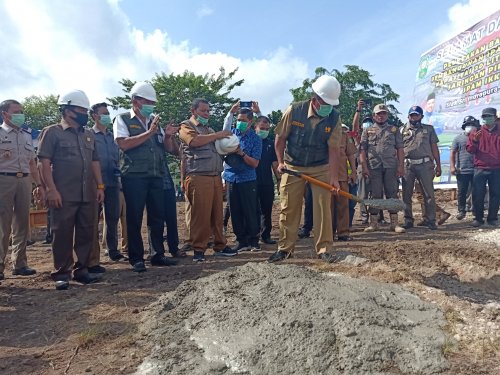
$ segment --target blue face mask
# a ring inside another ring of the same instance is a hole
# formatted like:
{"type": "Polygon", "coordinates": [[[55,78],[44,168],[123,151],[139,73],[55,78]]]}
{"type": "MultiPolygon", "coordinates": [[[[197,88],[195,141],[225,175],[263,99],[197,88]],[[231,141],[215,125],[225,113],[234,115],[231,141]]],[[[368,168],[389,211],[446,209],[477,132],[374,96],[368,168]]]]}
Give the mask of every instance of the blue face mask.
{"type": "Polygon", "coordinates": [[[332,113],[333,109],[333,105],[327,104],[320,104],[319,107],[318,111],[318,115],[321,117],[326,117],[332,113]]]}
{"type": "Polygon", "coordinates": [[[197,121],[203,125],[206,125],[208,123],[209,119],[207,118],[202,117],[198,115],[196,117],[196,121],[197,121]]]}
{"type": "Polygon", "coordinates": [[[240,130],[241,132],[245,132],[248,128],[248,122],[241,121],[237,121],[236,125],[236,129],[240,130]]]}
{"type": "Polygon", "coordinates": [[[107,126],[111,124],[111,119],[110,115],[104,114],[105,115],[100,115],[100,122],[103,126],[107,126]]]}
{"type": "Polygon", "coordinates": [[[147,118],[149,118],[154,111],[155,110],[155,106],[153,105],[143,104],[140,110],[141,115],[147,118]]]}

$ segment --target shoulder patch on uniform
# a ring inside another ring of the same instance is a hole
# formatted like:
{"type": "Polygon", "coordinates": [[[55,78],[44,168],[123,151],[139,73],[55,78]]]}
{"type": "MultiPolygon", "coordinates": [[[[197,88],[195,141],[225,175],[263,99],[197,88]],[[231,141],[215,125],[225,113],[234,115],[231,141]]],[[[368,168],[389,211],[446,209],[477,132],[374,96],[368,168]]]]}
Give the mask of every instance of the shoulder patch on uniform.
{"type": "Polygon", "coordinates": [[[140,129],[143,128],[139,125],[136,125],[132,124],[131,123],[130,128],[135,129],[140,129]]]}
{"type": "Polygon", "coordinates": [[[298,121],[295,121],[295,120],[291,122],[292,127],[293,126],[304,127],[304,123],[302,123],[298,121]]]}

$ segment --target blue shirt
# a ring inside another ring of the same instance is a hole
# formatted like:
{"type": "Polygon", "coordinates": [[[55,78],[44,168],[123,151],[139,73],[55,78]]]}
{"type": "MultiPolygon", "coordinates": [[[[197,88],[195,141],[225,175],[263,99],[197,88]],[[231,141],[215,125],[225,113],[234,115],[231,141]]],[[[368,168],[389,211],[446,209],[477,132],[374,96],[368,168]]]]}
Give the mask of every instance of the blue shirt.
{"type": "Polygon", "coordinates": [[[106,133],[102,133],[95,125],[92,129],[95,135],[95,144],[101,167],[101,171],[103,182],[106,187],[114,187],[119,186],[119,146],[115,143],[113,135],[110,131],[106,131],[106,133]]]}
{"type": "MultiPolygon", "coordinates": [[[[260,161],[262,150],[262,139],[257,135],[253,129],[248,129],[243,135],[239,129],[232,129],[231,131],[239,138],[241,150],[249,156],[260,161]]],[[[224,163],[224,168],[223,177],[225,181],[232,183],[240,183],[254,181],[257,179],[256,170],[247,164],[245,162],[242,167],[235,170],[226,163],[224,163]]]]}
{"type": "Polygon", "coordinates": [[[456,158],[455,158],[457,174],[474,174],[474,165],[473,154],[467,152],[466,148],[468,137],[465,133],[463,133],[456,136],[453,140],[451,147],[452,151],[456,151],[456,158]]]}

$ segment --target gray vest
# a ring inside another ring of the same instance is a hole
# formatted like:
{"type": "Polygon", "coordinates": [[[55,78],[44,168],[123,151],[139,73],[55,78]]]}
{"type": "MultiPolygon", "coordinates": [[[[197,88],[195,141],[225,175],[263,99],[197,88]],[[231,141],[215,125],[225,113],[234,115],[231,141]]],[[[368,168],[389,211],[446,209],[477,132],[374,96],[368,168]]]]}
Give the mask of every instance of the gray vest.
{"type": "Polygon", "coordinates": [[[292,165],[307,167],[328,164],[329,159],[328,141],[336,125],[339,118],[339,113],[334,109],[328,117],[321,119],[314,129],[313,129],[307,116],[310,102],[309,100],[292,104],[291,121],[291,129],[287,139],[284,160],[288,163],[292,165]]]}
{"type": "MultiPolygon", "coordinates": [[[[205,145],[198,147],[190,147],[181,141],[181,145],[185,162],[185,175],[196,175],[213,176],[220,175],[223,170],[223,165],[221,156],[217,153],[214,142],[211,142],[205,145]]],[[[213,129],[206,126],[197,126],[192,124],[190,120],[187,120],[181,123],[181,124],[195,130],[198,134],[202,135],[214,133],[213,129]]]]}
{"type": "MultiPolygon", "coordinates": [[[[124,151],[120,149],[120,168],[122,176],[127,177],[162,177],[165,172],[165,151],[163,143],[163,137],[159,129],[157,134],[151,137],[142,144],[134,148],[124,151]]],[[[129,112],[119,115],[127,126],[130,136],[135,136],[143,133],[146,131],[140,121],[137,117],[131,118],[129,112]]]]}

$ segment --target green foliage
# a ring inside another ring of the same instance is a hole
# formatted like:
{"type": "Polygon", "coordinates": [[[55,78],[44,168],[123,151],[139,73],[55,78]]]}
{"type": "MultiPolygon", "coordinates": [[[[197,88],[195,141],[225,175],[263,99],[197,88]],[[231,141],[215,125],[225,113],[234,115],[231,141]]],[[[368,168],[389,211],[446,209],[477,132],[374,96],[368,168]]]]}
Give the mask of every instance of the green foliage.
{"type": "MultiPolygon", "coordinates": [[[[242,85],[243,79],[230,84],[237,70],[235,70],[227,74],[221,67],[219,75],[197,75],[188,71],[178,75],[172,73],[168,75],[164,73],[157,74],[150,80],[157,93],[157,101],[155,113],[160,114],[164,122],[171,120],[179,123],[187,119],[191,116],[191,106],[193,99],[200,98],[206,99],[211,105],[211,115],[209,121],[209,125],[216,130],[221,130],[225,116],[230,107],[236,100],[229,96],[231,91],[236,87],[242,85]]],[[[119,108],[129,109],[131,105],[130,97],[128,94],[135,82],[128,79],[124,79],[119,82],[123,87],[124,96],[108,98],[109,102],[115,110],[119,108]]]]}
{"type": "Polygon", "coordinates": [[[356,109],[358,99],[372,99],[372,106],[363,110],[362,117],[370,115],[373,108],[376,104],[385,103],[390,110],[389,123],[400,126],[401,122],[397,116],[399,113],[395,106],[389,102],[398,102],[399,97],[388,84],[375,83],[372,79],[372,75],[367,71],[355,65],[345,65],[346,71],[340,71],[336,69],[329,71],[322,67],[316,68],[314,78],[308,78],[304,80],[301,87],[290,89],[294,101],[300,101],[309,99],[312,94],[312,90],[311,85],[317,78],[323,75],[332,75],[340,82],[342,89],[339,106],[337,108],[340,112],[344,123],[350,125],[356,109]]]}
{"type": "Polygon", "coordinates": [[[33,95],[24,99],[22,103],[24,109],[24,113],[26,117],[26,123],[32,128],[37,129],[41,129],[45,127],[59,122],[61,117],[57,103],[58,98],[56,95],[40,96],[33,95]]]}

